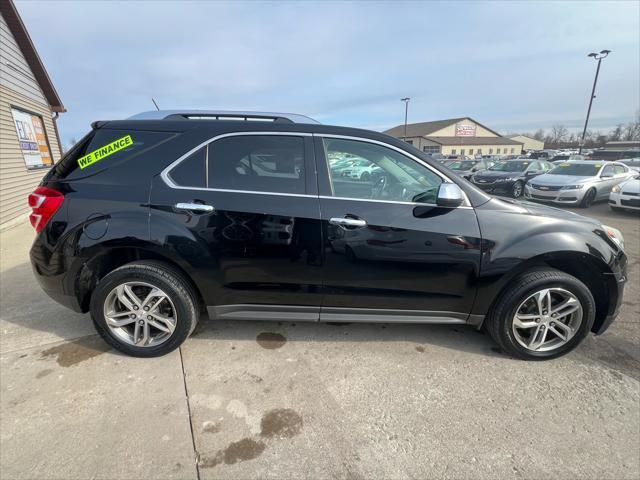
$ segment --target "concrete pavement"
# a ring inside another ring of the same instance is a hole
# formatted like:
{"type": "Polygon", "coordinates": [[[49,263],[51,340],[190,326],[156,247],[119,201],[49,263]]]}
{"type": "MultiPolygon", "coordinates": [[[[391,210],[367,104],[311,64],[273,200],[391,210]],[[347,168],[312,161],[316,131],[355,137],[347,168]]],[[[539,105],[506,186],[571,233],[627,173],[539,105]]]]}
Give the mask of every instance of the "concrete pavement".
{"type": "Polygon", "coordinates": [[[324,325],[282,322],[203,322],[180,350],[159,359],[131,359],[108,349],[95,334],[88,315],[77,315],[50,301],[34,282],[26,254],[34,233],[26,225],[1,233],[0,343],[0,478],[453,478],[588,478],[635,479],[640,477],[640,225],[638,215],[611,213],[603,203],[583,212],[623,231],[631,261],[628,288],[620,318],[603,337],[590,337],[576,352],[555,361],[534,363],[514,360],[500,353],[488,337],[465,327],[405,325],[324,325]]]}

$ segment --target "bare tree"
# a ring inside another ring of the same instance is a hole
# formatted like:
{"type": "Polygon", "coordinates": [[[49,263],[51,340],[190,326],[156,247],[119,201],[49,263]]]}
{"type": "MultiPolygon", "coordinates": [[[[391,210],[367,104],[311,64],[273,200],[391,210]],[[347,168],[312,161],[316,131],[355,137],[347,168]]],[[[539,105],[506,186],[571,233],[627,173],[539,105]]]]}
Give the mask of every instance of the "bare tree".
{"type": "Polygon", "coordinates": [[[566,141],[568,134],[568,130],[565,126],[560,124],[557,124],[552,126],[550,135],[552,144],[555,145],[566,141]]]}
{"type": "Polygon", "coordinates": [[[544,129],[539,129],[534,133],[533,138],[540,141],[541,141],[545,139],[545,133],[544,129]]]}

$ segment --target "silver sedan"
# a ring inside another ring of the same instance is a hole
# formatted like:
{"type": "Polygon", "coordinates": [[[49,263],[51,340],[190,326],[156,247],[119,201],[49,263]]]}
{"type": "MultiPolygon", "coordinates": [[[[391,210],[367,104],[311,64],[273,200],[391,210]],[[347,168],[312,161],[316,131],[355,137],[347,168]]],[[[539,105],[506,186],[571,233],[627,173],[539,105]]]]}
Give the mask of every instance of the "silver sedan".
{"type": "Polygon", "coordinates": [[[588,207],[595,201],[608,199],[609,194],[614,186],[633,176],[634,172],[625,165],[619,162],[574,160],[558,164],[548,173],[535,177],[525,187],[525,199],[568,205],[578,205],[584,208],[588,207]]]}

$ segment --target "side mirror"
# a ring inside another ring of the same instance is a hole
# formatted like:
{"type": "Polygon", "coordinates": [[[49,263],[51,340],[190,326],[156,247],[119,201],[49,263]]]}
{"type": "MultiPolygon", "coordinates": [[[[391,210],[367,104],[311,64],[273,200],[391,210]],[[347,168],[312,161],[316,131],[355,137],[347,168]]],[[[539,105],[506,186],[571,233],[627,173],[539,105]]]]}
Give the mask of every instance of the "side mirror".
{"type": "Polygon", "coordinates": [[[452,183],[442,183],[439,188],[436,202],[437,206],[446,207],[457,207],[462,205],[465,201],[465,196],[463,192],[460,187],[456,184],[452,183]]]}

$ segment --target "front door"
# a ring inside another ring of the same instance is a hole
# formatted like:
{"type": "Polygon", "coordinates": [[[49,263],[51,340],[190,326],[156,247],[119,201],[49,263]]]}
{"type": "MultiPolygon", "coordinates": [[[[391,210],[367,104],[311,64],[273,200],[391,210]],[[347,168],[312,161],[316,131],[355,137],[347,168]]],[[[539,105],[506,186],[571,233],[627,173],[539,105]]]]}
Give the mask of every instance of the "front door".
{"type": "Polygon", "coordinates": [[[283,319],[318,320],[321,300],[320,281],[320,223],[312,135],[293,133],[246,133],[223,135],[190,154],[154,181],[151,196],[151,236],[153,241],[174,252],[175,257],[187,262],[200,286],[210,315],[219,318],[242,319],[283,319]]]}
{"type": "Polygon", "coordinates": [[[323,281],[325,293],[320,320],[370,321],[375,320],[404,321],[465,322],[472,307],[480,259],[480,233],[474,210],[470,207],[444,208],[435,206],[438,189],[446,177],[397,148],[376,141],[347,137],[315,136],[315,144],[319,183],[323,238],[323,281]]]}

